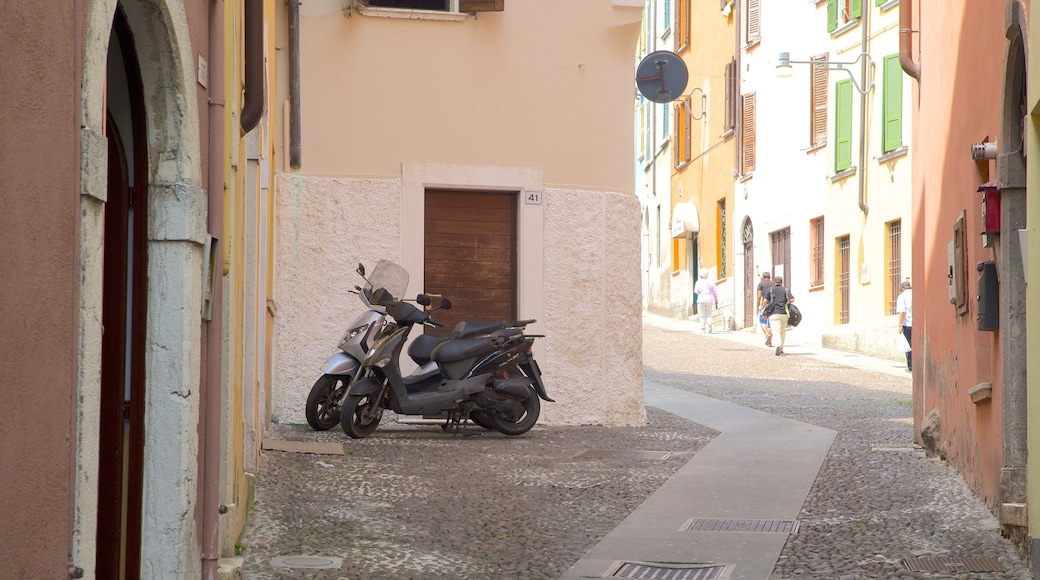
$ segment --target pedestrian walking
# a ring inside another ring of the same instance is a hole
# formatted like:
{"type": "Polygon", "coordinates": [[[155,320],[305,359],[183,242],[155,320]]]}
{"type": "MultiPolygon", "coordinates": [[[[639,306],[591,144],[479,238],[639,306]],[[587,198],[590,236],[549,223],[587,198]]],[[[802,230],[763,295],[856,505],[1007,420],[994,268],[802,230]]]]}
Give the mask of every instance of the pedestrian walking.
{"type": "MultiPolygon", "coordinates": [[[[761,279],[757,286],[756,300],[755,305],[761,305],[764,291],[774,285],[770,271],[764,271],[761,275],[761,279]]],[[[757,310],[757,315],[759,320],[759,324],[765,336],[765,344],[768,348],[772,346],[772,333],[768,319],[765,315],[763,308],[759,306],[757,310]]]]}
{"type": "Polygon", "coordinates": [[[779,344],[775,348],[776,357],[782,355],[785,342],[788,319],[787,305],[795,299],[783,285],[783,280],[781,276],[775,276],[773,286],[764,291],[761,304],[764,308],[764,313],[768,317],[772,334],[779,339],[779,344]]]}
{"type": "Polygon", "coordinates": [[[694,287],[694,293],[696,296],[696,304],[702,332],[712,333],[713,327],[712,316],[715,304],[717,303],[717,295],[714,283],[708,280],[708,270],[703,270],[700,274],[700,278],[696,283],[694,287]]]}
{"type": "Polygon", "coordinates": [[[910,280],[906,280],[901,283],[901,291],[896,301],[896,311],[899,316],[898,332],[904,337],[906,343],[903,347],[905,352],[907,366],[906,368],[907,372],[912,372],[912,290],[910,280]]]}

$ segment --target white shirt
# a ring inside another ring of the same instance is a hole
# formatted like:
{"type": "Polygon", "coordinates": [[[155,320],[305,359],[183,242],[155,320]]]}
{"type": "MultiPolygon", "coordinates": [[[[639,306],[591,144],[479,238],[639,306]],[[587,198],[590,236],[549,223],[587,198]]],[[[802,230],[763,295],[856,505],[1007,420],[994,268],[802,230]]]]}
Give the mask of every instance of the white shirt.
{"type": "Polygon", "coordinates": [[[896,303],[896,313],[905,313],[905,317],[903,321],[903,326],[912,326],[912,289],[906,289],[899,294],[896,303]]]}

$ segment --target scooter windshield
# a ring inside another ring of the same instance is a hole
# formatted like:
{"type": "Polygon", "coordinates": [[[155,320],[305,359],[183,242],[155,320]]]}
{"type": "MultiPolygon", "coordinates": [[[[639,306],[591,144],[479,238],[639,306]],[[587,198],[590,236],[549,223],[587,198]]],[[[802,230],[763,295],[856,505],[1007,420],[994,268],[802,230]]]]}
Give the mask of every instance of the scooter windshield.
{"type": "Polygon", "coordinates": [[[390,300],[399,300],[403,297],[409,283],[409,276],[406,270],[396,263],[386,260],[380,260],[373,269],[371,275],[367,279],[364,290],[361,295],[363,301],[371,308],[377,308],[383,306],[390,300]]]}

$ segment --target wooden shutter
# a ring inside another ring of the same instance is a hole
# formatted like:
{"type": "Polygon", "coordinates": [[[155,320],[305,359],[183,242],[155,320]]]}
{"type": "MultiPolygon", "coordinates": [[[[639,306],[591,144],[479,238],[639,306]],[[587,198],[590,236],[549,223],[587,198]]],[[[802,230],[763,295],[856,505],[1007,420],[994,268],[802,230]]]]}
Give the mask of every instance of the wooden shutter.
{"type": "Polygon", "coordinates": [[[828,0],[827,11],[828,32],[832,32],[837,29],[838,9],[838,0],[828,0]]]}
{"type": "Polygon", "coordinates": [[[755,165],[755,93],[743,95],[742,141],[741,148],[742,153],[741,174],[747,175],[754,171],[755,165]]]}
{"type": "Polygon", "coordinates": [[[851,167],[852,147],[851,148],[852,134],[852,83],[851,79],[836,82],[835,150],[835,174],[851,167]]]}
{"type": "Polygon", "coordinates": [[[760,0],[747,0],[747,35],[746,42],[748,43],[760,39],[760,0]]]}
{"type": "Polygon", "coordinates": [[[883,75],[883,153],[894,151],[902,146],[901,130],[902,126],[901,116],[902,106],[902,69],[900,65],[898,55],[891,55],[884,58],[883,75]]]}
{"type": "Polygon", "coordinates": [[[504,4],[505,0],[459,0],[459,11],[464,13],[473,12],[504,11],[504,4]]]}
{"type": "Polygon", "coordinates": [[[855,20],[861,17],[862,9],[862,4],[861,0],[849,0],[850,4],[849,9],[849,20],[855,20]]]}
{"type": "MultiPolygon", "coordinates": [[[[827,134],[827,112],[828,71],[825,65],[811,65],[810,74],[811,91],[810,146],[817,146],[825,143],[827,134]]],[[[811,61],[827,61],[829,57],[827,53],[813,57],[811,61]]]]}
{"type": "Polygon", "coordinates": [[[692,97],[686,97],[684,101],[685,105],[684,107],[685,111],[682,117],[684,124],[684,129],[681,135],[683,141],[682,150],[681,162],[685,163],[690,161],[692,157],[692,97]]]}
{"type": "Polygon", "coordinates": [[[679,52],[689,48],[690,42],[691,27],[690,16],[690,6],[691,0],[678,0],[675,13],[675,29],[677,34],[675,36],[675,51],[679,52]]]}

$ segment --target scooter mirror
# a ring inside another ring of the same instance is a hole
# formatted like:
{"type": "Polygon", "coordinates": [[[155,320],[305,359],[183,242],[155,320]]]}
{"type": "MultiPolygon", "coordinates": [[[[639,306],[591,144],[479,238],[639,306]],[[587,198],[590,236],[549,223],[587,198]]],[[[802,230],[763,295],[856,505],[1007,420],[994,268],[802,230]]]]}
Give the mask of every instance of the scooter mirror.
{"type": "Polygon", "coordinates": [[[441,308],[444,309],[451,309],[452,305],[451,301],[449,299],[443,298],[442,297],[441,304],[441,308]]]}
{"type": "Polygon", "coordinates": [[[430,306],[431,302],[430,296],[426,294],[418,294],[416,300],[417,303],[423,306],[430,306]]]}
{"type": "Polygon", "coordinates": [[[357,273],[363,277],[365,276],[365,268],[363,264],[359,262],[357,270],[356,269],[357,273]]]}

